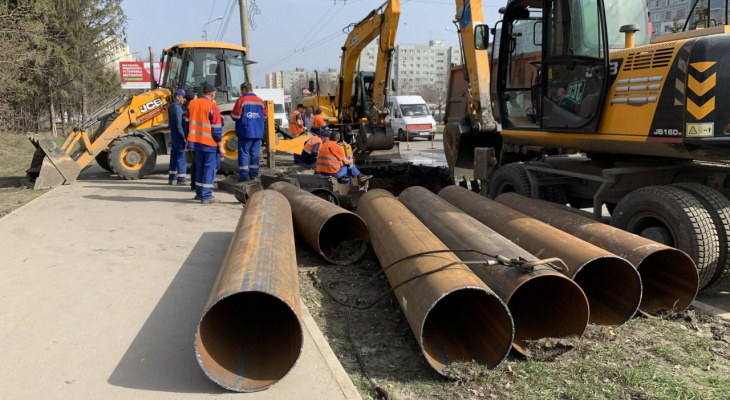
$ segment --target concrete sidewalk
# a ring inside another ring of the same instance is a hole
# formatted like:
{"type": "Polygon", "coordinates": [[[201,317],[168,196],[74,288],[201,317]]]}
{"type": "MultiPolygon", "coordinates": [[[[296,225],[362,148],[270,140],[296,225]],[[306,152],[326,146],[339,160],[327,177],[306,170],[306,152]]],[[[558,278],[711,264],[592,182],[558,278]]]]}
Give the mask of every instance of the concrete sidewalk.
{"type": "Polygon", "coordinates": [[[124,181],[114,178],[95,167],[81,175],[79,183],[54,189],[27,205],[0,219],[0,316],[0,399],[166,399],[170,398],[323,399],[356,399],[360,396],[304,306],[303,317],[305,329],[304,348],[298,363],[286,377],[266,391],[250,394],[231,393],[223,390],[206,377],[196,362],[193,347],[194,333],[204,305],[243,208],[229,193],[216,192],[224,203],[205,205],[191,199],[195,194],[186,187],[168,186],[166,175],[155,175],[141,181],[124,181]]]}

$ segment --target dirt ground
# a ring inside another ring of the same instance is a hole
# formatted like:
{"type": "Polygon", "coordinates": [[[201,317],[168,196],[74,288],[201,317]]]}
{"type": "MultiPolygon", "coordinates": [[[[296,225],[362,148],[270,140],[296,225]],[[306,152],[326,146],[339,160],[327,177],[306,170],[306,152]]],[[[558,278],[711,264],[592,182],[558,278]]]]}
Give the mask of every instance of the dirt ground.
{"type": "Polygon", "coordinates": [[[499,367],[491,371],[471,363],[453,364],[448,368],[447,377],[440,376],[427,363],[394,296],[390,294],[369,310],[350,310],[332,300],[327,290],[340,301],[349,304],[355,301],[358,306],[367,305],[390,289],[386,279],[380,275],[365,287],[381,268],[371,248],[357,263],[346,266],[328,265],[302,242],[298,241],[297,252],[300,268],[301,295],[343,365],[365,397],[377,398],[377,394],[367,382],[355,356],[355,347],[359,349],[366,369],[377,385],[396,399],[696,399],[726,399],[730,397],[730,322],[692,309],[679,314],[666,315],[655,318],[638,317],[618,329],[590,325],[583,338],[545,339],[531,343],[527,348],[531,358],[526,358],[514,353],[499,367]],[[349,323],[352,342],[348,340],[347,329],[349,323]]]}
{"type": "MultiPolygon", "coordinates": [[[[449,366],[446,377],[437,374],[427,363],[394,296],[389,294],[367,311],[352,310],[333,301],[328,292],[344,303],[368,304],[390,290],[387,280],[380,275],[369,282],[380,270],[380,265],[371,247],[359,261],[347,266],[330,265],[298,238],[297,255],[299,263],[301,296],[342,364],[365,398],[377,398],[377,394],[363,372],[354,354],[359,351],[367,373],[377,385],[394,399],[711,399],[730,399],[730,322],[694,310],[653,318],[637,317],[622,327],[613,329],[590,326],[584,338],[548,339],[530,344],[527,348],[532,357],[527,358],[514,354],[492,372],[470,362],[449,366]]],[[[29,164],[32,147],[25,138],[0,136],[0,216],[43,193],[20,188],[20,183],[29,164]],[[25,149],[23,154],[11,149],[10,145],[25,149]]],[[[287,156],[278,160],[279,172],[292,168],[287,156]]]]}

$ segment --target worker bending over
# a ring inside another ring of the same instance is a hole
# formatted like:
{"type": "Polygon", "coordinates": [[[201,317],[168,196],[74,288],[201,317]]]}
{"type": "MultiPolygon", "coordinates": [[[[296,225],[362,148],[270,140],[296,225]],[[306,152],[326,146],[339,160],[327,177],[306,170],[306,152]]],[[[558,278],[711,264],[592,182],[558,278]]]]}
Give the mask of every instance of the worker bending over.
{"type": "Polygon", "coordinates": [[[318,155],[322,145],[329,140],[329,136],[330,132],[328,128],[323,130],[317,129],[316,133],[313,130],[313,135],[304,145],[300,158],[301,163],[306,166],[314,167],[317,162],[318,155]]]}
{"type": "Polygon", "coordinates": [[[191,101],[186,114],[186,119],[189,124],[188,147],[194,149],[196,168],[196,199],[200,200],[202,204],[220,202],[220,200],[213,197],[212,192],[214,185],[216,171],[220,162],[220,158],[225,154],[222,143],[222,117],[214,101],[216,94],[216,88],[207,82],[203,88],[203,97],[191,101]]]}
{"type": "Polygon", "coordinates": [[[350,185],[352,177],[358,177],[360,183],[364,182],[370,178],[370,176],[362,175],[354,164],[351,157],[346,157],[342,146],[338,143],[340,139],[340,133],[336,131],[332,131],[327,142],[322,145],[317,158],[316,173],[325,176],[331,176],[337,178],[342,178],[343,183],[350,185]]]}
{"type": "MultiPolygon", "coordinates": [[[[290,117],[289,126],[289,131],[292,135],[297,136],[301,134],[306,131],[302,114],[305,108],[301,103],[297,105],[297,109],[293,111],[290,117]]],[[[300,164],[300,156],[296,154],[293,154],[294,164],[300,164]]]]}
{"type": "Polygon", "coordinates": [[[319,107],[315,112],[315,114],[312,120],[312,125],[311,130],[313,133],[317,133],[321,131],[322,127],[323,129],[325,125],[325,123],[324,119],[322,115],[322,111],[319,107]]]}
{"type": "Polygon", "coordinates": [[[251,82],[244,82],[241,86],[241,90],[243,94],[236,102],[232,111],[231,116],[235,121],[235,128],[238,141],[238,154],[239,180],[246,181],[254,178],[259,175],[259,163],[261,142],[263,137],[264,132],[265,118],[267,114],[266,106],[263,100],[253,93],[251,82]]]}

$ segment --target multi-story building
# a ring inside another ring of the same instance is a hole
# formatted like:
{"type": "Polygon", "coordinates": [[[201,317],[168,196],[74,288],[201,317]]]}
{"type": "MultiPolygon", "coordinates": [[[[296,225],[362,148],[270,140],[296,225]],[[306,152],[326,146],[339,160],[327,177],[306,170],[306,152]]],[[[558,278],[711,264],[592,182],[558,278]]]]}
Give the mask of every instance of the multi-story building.
{"type": "MultiPolygon", "coordinates": [[[[693,0],[647,0],[646,2],[649,13],[649,21],[652,25],[652,37],[674,32],[681,31],[687,17],[694,2],[693,0]]],[[[724,10],[725,6],[723,1],[716,0],[714,1],[709,1],[710,9],[710,19],[715,21],[719,24],[725,23],[724,10]]],[[[704,0],[700,0],[696,8],[695,13],[690,20],[688,29],[692,29],[699,19],[699,10],[706,9],[708,5],[708,1],[704,0]]]]}
{"type": "MultiPolygon", "coordinates": [[[[461,64],[461,49],[457,46],[445,46],[443,41],[432,40],[426,45],[397,45],[394,56],[391,77],[399,94],[410,94],[417,93],[425,87],[437,85],[441,85],[445,88],[449,67],[453,64],[461,64]]],[[[278,71],[266,75],[267,88],[282,88],[288,91],[295,83],[302,85],[314,78],[314,71],[308,71],[302,68],[298,68],[294,71],[278,71]]],[[[359,58],[359,70],[363,72],[374,72],[376,64],[378,42],[373,42],[363,49],[359,58]]],[[[337,81],[338,69],[330,69],[326,71],[319,71],[320,80],[322,81],[328,78],[332,83],[337,81]]]]}

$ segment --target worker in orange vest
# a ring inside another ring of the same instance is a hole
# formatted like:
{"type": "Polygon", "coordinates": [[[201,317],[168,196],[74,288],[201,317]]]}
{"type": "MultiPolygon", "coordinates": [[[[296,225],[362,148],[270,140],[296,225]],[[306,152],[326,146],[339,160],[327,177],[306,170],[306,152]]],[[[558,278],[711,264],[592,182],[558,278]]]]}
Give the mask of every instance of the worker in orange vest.
{"type": "MultiPolygon", "coordinates": [[[[289,126],[289,132],[294,135],[297,136],[306,131],[302,114],[305,108],[301,103],[297,105],[297,109],[293,111],[290,117],[289,126]]],[[[294,153],[294,164],[300,164],[300,156],[294,153]]]]}
{"type": "Polygon", "coordinates": [[[301,163],[305,165],[310,167],[314,167],[317,161],[318,154],[321,147],[329,138],[330,133],[328,129],[320,131],[319,128],[315,134],[306,142],[305,142],[300,158],[301,163]]]}
{"type": "Polygon", "coordinates": [[[336,131],[332,131],[327,142],[323,144],[320,148],[317,160],[316,169],[316,173],[325,176],[331,176],[337,178],[342,178],[343,184],[351,185],[351,178],[358,177],[358,180],[361,184],[371,178],[371,176],[361,175],[354,163],[351,157],[346,157],[342,146],[338,143],[340,139],[340,133],[336,131]]]}
{"type": "Polygon", "coordinates": [[[325,122],[323,117],[322,116],[322,111],[319,107],[315,112],[315,115],[313,116],[312,123],[311,131],[314,133],[318,132],[325,126],[325,122]]]}
{"type": "Polygon", "coordinates": [[[194,149],[196,168],[196,176],[194,177],[196,185],[196,198],[204,204],[221,202],[212,196],[216,172],[221,159],[225,153],[222,143],[222,117],[215,103],[216,89],[212,84],[206,83],[203,88],[203,97],[190,101],[185,118],[189,124],[188,135],[188,147],[194,149]]]}

